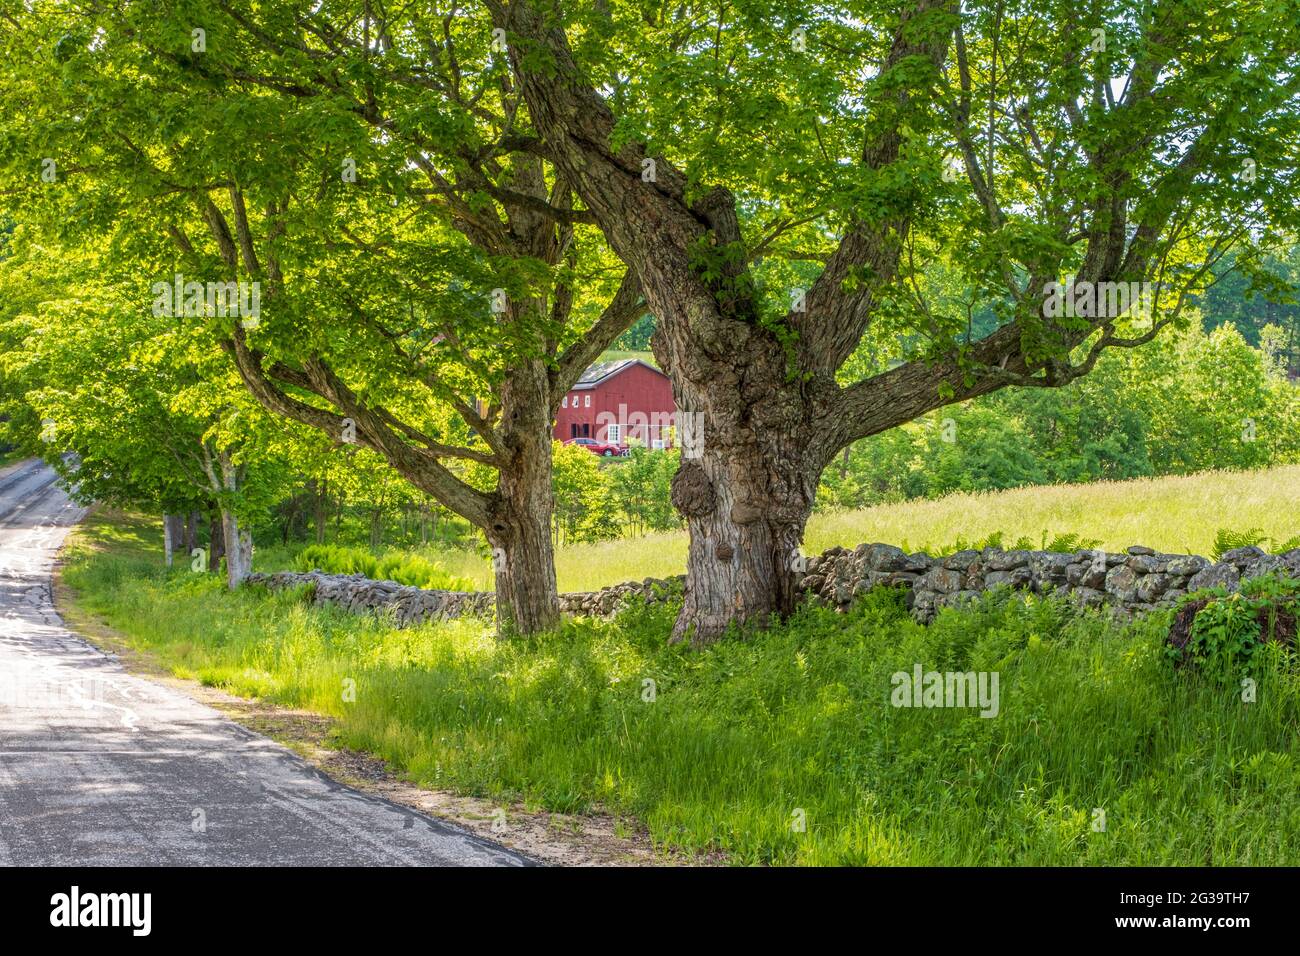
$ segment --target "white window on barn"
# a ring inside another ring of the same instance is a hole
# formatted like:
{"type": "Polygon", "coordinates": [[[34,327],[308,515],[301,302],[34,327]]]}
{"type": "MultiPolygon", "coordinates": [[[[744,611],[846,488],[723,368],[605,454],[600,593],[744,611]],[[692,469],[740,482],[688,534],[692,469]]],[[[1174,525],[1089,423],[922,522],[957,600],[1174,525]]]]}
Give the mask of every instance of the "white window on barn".
{"type": "Polygon", "coordinates": [[[585,407],[591,407],[591,395],[587,394],[585,397],[585,407]]]}
{"type": "Polygon", "coordinates": [[[567,409],[568,405],[568,398],[567,393],[562,402],[562,407],[567,409]]]}
{"type": "Polygon", "coordinates": [[[621,436],[621,424],[614,423],[607,426],[606,441],[612,443],[616,443],[620,442],[621,436]]]}

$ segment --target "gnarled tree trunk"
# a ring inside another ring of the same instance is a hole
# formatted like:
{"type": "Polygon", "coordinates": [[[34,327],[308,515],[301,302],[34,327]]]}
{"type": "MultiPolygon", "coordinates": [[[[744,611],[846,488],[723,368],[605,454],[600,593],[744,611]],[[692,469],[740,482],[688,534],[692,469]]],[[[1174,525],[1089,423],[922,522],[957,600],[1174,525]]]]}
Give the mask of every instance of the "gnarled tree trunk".
{"type": "MultiPolygon", "coordinates": [[[[834,376],[860,338],[881,286],[893,277],[907,223],[905,195],[889,216],[852,221],[819,278],[783,319],[783,336],[759,316],[735,199],[725,187],[699,192],[667,158],[648,155],[643,145],[617,137],[615,115],[575,61],[562,25],[542,4],[489,2],[495,24],[524,41],[509,44],[512,66],[549,156],[578,193],[615,251],[636,272],[644,297],[660,323],[652,347],[673,383],[679,414],[685,415],[682,468],[674,480],[673,501],[687,519],[690,536],[685,605],[674,629],[674,640],[710,641],[733,623],[742,624],[789,611],[795,600],[797,551],[823,466],[845,443],[834,444],[823,438],[845,401],[834,376]]],[[[882,74],[925,57],[938,73],[952,28],[951,0],[919,0],[903,10],[882,74]]],[[[882,85],[881,121],[864,142],[861,165],[878,171],[898,159],[910,83],[882,85]]]]}
{"type": "Polygon", "coordinates": [[[555,626],[560,617],[551,530],[553,512],[551,406],[546,368],[538,361],[510,375],[503,386],[501,433],[506,459],[500,466],[498,491],[489,505],[489,520],[485,531],[492,548],[498,621],[501,634],[529,634],[555,626]]]}
{"type": "Polygon", "coordinates": [[[710,353],[684,338],[685,329],[665,330],[654,342],[663,363],[681,370],[674,377],[683,461],[672,483],[673,504],[686,519],[690,535],[684,605],[673,631],[673,641],[689,640],[698,645],[718,638],[731,624],[766,623],[773,616],[790,614],[797,602],[799,546],[814,502],[820,464],[811,445],[817,429],[806,384],[786,381],[784,362],[761,342],[767,332],[735,320],[728,350],[710,353]]]}

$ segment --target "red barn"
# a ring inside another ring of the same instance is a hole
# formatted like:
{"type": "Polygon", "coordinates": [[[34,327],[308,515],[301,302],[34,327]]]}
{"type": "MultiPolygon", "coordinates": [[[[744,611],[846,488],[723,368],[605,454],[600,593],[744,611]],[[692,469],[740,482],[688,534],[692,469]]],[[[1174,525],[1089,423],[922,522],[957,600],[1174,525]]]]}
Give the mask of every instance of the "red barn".
{"type": "Polygon", "coordinates": [[[564,398],[558,412],[553,435],[560,442],[582,437],[615,443],[639,443],[649,448],[672,447],[676,409],[670,379],[661,371],[638,358],[598,363],[590,366],[564,398]]]}

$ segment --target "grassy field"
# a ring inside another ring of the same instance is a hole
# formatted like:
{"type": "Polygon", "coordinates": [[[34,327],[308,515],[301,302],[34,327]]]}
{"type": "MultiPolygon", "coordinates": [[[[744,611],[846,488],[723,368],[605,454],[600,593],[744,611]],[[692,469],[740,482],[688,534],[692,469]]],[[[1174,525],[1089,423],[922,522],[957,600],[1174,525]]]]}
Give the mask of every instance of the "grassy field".
{"type": "Polygon", "coordinates": [[[694,652],[666,644],[674,607],[632,609],[615,622],[577,621],[543,637],[499,643],[474,619],[395,631],[380,620],[320,609],[251,588],[231,596],[214,576],[159,569],[152,522],[98,515],[76,532],[63,579],[78,593],[80,610],[97,614],[182,677],[337,718],[337,743],[378,754],[418,784],[569,813],[603,807],[644,820],[658,846],[720,852],[736,864],[1293,864],[1300,854],[1300,677],[1277,661],[1261,674],[1256,703],[1244,704],[1237,689],[1170,668],[1162,652],[1163,615],[1125,628],[1050,604],[990,601],[973,611],[945,612],[930,628],[914,624],[891,593],[875,594],[846,616],[811,607],[780,627],[694,652]],[[926,669],[999,673],[999,714],[988,719],[966,710],[890,707],[891,674],[926,669]],[[355,702],[343,700],[348,681],[355,682],[355,702]]]}
{"type": "MultiPolygon", "coordinates": [[[[1100,541],[1100,547],[1117,551],[1138,543],[1167,552],[1210,554],[1218,528],[1243,531],[1257,528],[1281,541],[1300,533],[1300,464],[1253,472],[1206,472],[1190,476],[1027,488],[998,492],[954,495],[937,500],[885,505],[858,511],[815,515],[808,524],[804,553],[816,554],[835,544],[852,547],[864,542],[883,542],[921,550],[944,548],[960,538],[973,542],[1001,530],[1009,543],[1024,535],[1037,543],[1044,536],[1071,532],[1100,541]]],[[[684,531],[632,539],[564,547],[556,556],[558,584],[562,591],[585,591],[648,576],[663,577],[684,572],[687,541],[684,531]]],[[[467,552],[450,550],[433,555],[453,574],[475,581],[480,588],[491,589],[491,575],[484,559],[467,552]]]]}
{"type": "Polygon", "coordinates": [[[631,350],[609,349],[602,353],[598,361],[616,361],[626,359],[639,359],[654,367],[658,368],[658,364],[652,352],[631,350]]]}

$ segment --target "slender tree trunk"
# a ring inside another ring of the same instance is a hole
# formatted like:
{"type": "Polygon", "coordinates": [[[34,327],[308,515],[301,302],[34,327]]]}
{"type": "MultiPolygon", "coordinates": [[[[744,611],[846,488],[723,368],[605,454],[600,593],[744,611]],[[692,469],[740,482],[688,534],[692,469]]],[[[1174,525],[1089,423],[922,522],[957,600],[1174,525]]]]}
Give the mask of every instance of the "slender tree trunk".
{"type": "Polygon", "coordinates": [[[173,567],[175,551],[181,545],[184,531],[184,520],[182,516],[177,514],[165,514],[163,523],[164,539],[164,550],[165,564],[167,568],[173,567]]]}
{"type": "MultiPolygon", "coordinates": [[[[225,545],[228,588],[235,591],[252,569],[252,555],[253,551],[251,533],[240,525],[236,513],[228,504],[222,504],[221,519],[223,538],[225,545]]],[[[241,491],[243,470],[233,462],[229,453],[223,450],[217,454],[221,481],[226,496],[235,496],[241,491]]]]}
{"type": "Polygon", "coordinates": [[[250,532],[241,526],[236,515],[231,510],[223,509],[221,515],[223,538],[226,543],[225,553],[228,587],[234,591],[252,570],[252,542],[250,532]]]}
{"type": "Polygon", "coordinates": [[[183,549],[186,556],[191,556],[194,549],[198,547],[198,528],[201,517],[199,511],[191,511],[186,516],[183,531],[183,549]]]}
{"type": "Polygon", "coordinates": [[[315,542],[322,545],[325,541],[325,533],[328,516],[327,512],[328,502],[328,485],[326,480],[312,481],[313,498],[313,519],[315,542]]]}
{"type": "Polygon", "coordinates": [[[220,510],[213,510],[209,517],[209,539],[208,572],[215,572],[219,571],[221,559],[225,556],[225,541],[220,510]]]}

